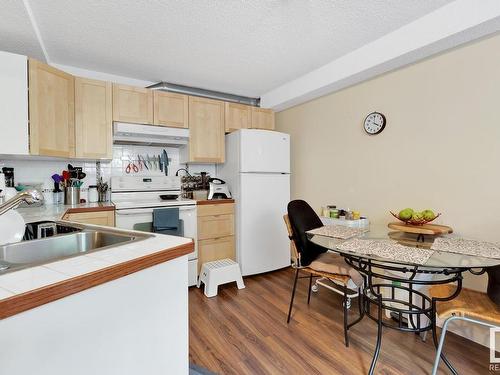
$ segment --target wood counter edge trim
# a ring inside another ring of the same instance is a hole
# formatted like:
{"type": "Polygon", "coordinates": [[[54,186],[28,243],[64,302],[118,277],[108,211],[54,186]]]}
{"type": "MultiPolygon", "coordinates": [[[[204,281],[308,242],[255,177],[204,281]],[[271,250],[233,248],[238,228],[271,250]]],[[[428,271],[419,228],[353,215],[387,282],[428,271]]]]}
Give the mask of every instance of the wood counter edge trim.
{"type": "Polygon", "coordinates": [[[0,319],[4,319],[11,316],[68,296],[102,284],[148,268],[191,253],[194,249],[194,242],[192,242],[156,252],[152,254],[147,255],[85,274],[81,275],[53,284],[48,285],[37,289],[0,300],[0,319]]]}
{"type": "Polygon", "coordinates": [[[222,204],[230,204],[235,202],[235,200],[233,199],[217,199],[213,200],[201,200],[197,201],[197,205],[205,205],[222,204]]]}
{"type": "Polygon", "coordinates": [[[108,206],[87,207],[81,207],[69,208],[64,212],[63,216],[68,214],[85,213],[97,212],[106,211],[114,211],[116,206],[112,205],[106,205],[108,206]]]}

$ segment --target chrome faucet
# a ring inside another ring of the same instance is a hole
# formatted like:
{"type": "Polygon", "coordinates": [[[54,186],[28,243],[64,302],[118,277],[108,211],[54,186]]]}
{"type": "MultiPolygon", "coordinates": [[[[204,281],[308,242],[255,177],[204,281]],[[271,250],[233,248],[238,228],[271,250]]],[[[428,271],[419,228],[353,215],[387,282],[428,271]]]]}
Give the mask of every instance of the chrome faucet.
{"type": "Polygon", "coordinates": [[[33,189],[21,192],[20,192],[10,199],[0,205],[0,215],[1,215],[12,209],[16,208],[23,201],[30,205],[37,202],[43,202],[44,199],[42,194],[37,190],[33,189]]]}

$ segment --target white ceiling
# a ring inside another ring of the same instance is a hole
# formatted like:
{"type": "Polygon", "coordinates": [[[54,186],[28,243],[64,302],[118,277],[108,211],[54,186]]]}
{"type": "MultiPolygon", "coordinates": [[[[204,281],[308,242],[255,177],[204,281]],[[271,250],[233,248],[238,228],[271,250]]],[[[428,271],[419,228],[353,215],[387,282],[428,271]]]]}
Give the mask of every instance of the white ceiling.
{"type": "Polygon", "coordinates": [[[22,54],[37,58],[43,60],[45,59],[40,45],[37,39],[24,4],[21,0],[0,0],[0,50],[22,54]]]}
{"type": "Polygon", "coordinates": [[[298,77],[371,42],[447,4],[450,0],[254,0],[183,1],[153,0],[23,0],[0,0],[2,15],[0,25],[0,49],[25,54],[43,59],[43,53],[23,2],[32,10],[32,20],[38,28],[50,63],[61,64],[151,81],[165,81],[250,96],[259,96],[298,77]]]}

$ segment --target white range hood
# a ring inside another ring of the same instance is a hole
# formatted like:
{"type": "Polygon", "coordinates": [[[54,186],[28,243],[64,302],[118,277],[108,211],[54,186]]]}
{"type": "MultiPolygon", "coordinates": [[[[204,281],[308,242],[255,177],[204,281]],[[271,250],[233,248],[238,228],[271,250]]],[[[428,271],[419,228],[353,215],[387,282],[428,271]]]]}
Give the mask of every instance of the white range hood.
{"type": "Polygon", "coordinates": [[[180,147],[187,145],[189,138],[189,129],[177,128],[139,124],[126,123],[118,122],[114,122],[113,129],[113,144],[120,144],[145,145],[161,146],[180,147]]]}

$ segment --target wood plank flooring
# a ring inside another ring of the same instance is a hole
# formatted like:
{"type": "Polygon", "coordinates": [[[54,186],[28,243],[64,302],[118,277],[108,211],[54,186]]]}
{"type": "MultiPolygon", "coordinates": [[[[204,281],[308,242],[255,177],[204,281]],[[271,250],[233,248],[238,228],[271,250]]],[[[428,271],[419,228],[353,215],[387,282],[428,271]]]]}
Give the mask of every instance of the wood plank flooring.
{"type": "MultiPolygon", "coordinates": [[[[350,348],[344,347],[341,302],[341,296],[323,288],[311,296],[311,305],[307,306],[307,278],[299,281],[291,323],[287,326],[286,318],[293,278],[292,270],[288,269],[245,278],[246,289],[238,290],[234,284],[219,287],[218,297],[207,299],[201,289],[191,288],[189,292],[190,327],[190,361],[219,374],[367,374],[372,356],[376,338],[376,324],[367,318],[350,330],[350,348]]],[[[382,341],[382,348],[376,370],[376,374],[430,374],[435,353],[430,334],[427,342],[422,342],[418,335],[385,329],[382,341]]],[[[451,333],[447,333],[445,352],[460,374],[488,374],[489,358],[488,349],[451,333]]],[[[441,363],[441,374],[449,373],[441,363]]],[[[356,312],[356,305],[352,304],[352,317],[356,312]]]]}

